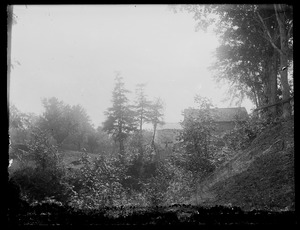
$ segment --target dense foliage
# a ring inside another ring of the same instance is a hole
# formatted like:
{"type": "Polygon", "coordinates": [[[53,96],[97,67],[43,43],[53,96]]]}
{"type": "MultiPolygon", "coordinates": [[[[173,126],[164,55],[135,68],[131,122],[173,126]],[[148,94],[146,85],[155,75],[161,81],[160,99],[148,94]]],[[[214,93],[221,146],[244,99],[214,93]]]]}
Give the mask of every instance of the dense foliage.
{"type": "MultiPolygon", "coordinates": [[[[56,98],[44,99],[43,104],[46,111],[40,116],[22,113],[13,105],[10,110],[10,135],[11,146],[9,155],[11,159],[11,165],[9,169],[10,177],[21,189],[21,198],[31,205],[46,202],[57,202],[73,208],[85,210],[108,206],[152,206],[183,202],[188,199],[193,189],[193,176],[190,170],[176,163],[174,159],[157,157],[164,154],[165,149],[159,146],[154,142],[155,132],[143,129],[143,122],[151,124],[156,128],[158,124],[162,124],[163,110],[163,103],[159,98],[153,102],[145,100],[144,89],[140,87],[138,92],[136,105],[131,107],[132,111],[130,121],[133,128],[127,133],[123,144],[124,158],[119,158],[120,148],[117,137],[107,129],[109,124],[119,124],[112,121],[112,113],[108,113],[108,119],[103,127],[93,128],[85,111],[80,105],[70,106],[56,98]],[[75,152],[78,157],[74,158],[75,152]]],[[[116,108],[108,110],[119,115],[119,108],[125,108],[121,104],[115,103],[116,108]]],[[[116,79],[116,84],[120,86],[125,92],[120,79],[116,79]]]]}
{"type": "MultiPolygon", "coordinates": [[[[282,112],[283,117],[288,118],[291,112],[289,102],[293,80],[293,6],[284,4],[262,4],[258,5],[243,4],[227,5],[209,4],[207,5],[188,5],[182,6],[182,9],[192,14],[197,24],[197,29],[212,29],[219,38],[220,44],[216,51],[216,61],[211,68],[217,81],[227,82],[231,85],[229,91],[231,98],[236,100],[239,105],[246,96],[258,107],[275,103],[281,100],[283,101],[282,112]]],[[[277,115],[276,107],[272,106],[267,109],[275,116],[277,115]]]]}
{"type": "Polygon", "coordinates": [[[212,106],[212,104],[207,98],[201,97],[198,94],[195,98],[195,102],[198,104],[199,110],[194,114],[184,114],[184,120],[182,123],[183,129],[179,136],[179,140],[181,140],[181,146],[184,150],[185,154],[187,169],[198,175],[198,177],[202,177],[206,175],[214,170],[214,166],[211,160],[213,152],[215,152],[213,140],[213,131],[215,130],[214,119],[209,111],[212,106]]]}
{"type": "Polygon", "coordinates": [[[19,159],[20,166],[19,170],[12,172],[10,176],[13,181],[20,185],[23,197],[30,202],[41,201],[47,198],[52,197],[58,201],[64,202],[69,199],[71,188],[65,181],[66,175],[66,171],[62,162],[61,157],[58,153],[56,147],[50,143],[47,133],[46,133],[37,129],[31,133],[33,139],[27,143],[28,151],[24,151],[20,153],[16,151],[15,147],[12,147],[12,151],[15,151],[15,159],[19,159]]]}

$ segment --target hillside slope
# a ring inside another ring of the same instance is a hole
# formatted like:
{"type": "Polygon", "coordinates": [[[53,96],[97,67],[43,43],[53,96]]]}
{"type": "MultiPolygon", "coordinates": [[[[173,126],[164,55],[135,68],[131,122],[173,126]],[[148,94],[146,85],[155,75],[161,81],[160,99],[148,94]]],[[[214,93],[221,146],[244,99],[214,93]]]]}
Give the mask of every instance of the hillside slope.
{"type": "Polygon", "coordinates": [[[294,120],[290,120],[267,129],[253,141],[249,148],[239,153],[231,160],[217,170],[204,181],[199,184],[197,194],[192,198],[191,203],[211,206],[218,205],[227,205],[238,206],[245,210],[258,209],[279,211],[277,210],[294,210],[295,191],[294,172],[294,120]]]}

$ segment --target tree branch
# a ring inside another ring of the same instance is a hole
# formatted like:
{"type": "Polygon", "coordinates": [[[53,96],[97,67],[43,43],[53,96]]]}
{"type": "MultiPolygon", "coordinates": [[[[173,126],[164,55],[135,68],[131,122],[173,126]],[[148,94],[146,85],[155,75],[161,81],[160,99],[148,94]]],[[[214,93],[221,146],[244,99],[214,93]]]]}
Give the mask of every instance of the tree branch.
{"type": "Polygon", "coordinates": [[[276,102],[271,104],[259,107],[253,110],[256,111],[270,107],[274,106],[278,104],[281,104],[286,103],[293,99],[293,97],[290,97],[290,98],[276,102]]]}
{"type": "MultiPolygon", "coordinates": [[[[281,5],[279,3],[278,7],[275,3],[274,5],[276,18],[279,25],[279,27],[281,27],[283,23],[284,18],[280,18],[278,12],[281,14],[283,13],[281,12],[285,12],[281,9],[281,5]]],[[[282,51],[282,49],[280,53],[280,54],[285,55],[287,55],[287,53],[282,51]]]]}
{"type": "MultiPolygon", "coordinates": [[[[267,27],[263,19],[257,10],[256,13],[260,20],[264,29],[264,30],[266,33],[268,37],[266,38],[277,51],[281,54],[283,54],[281,49],[279,49],[278,45],[277,47],[273,40],[267,27]]],[[[277,13],[276,16],[277,18],[277,13]]],[[[276,10],[275,11],[276,13],[276,10]]]]}

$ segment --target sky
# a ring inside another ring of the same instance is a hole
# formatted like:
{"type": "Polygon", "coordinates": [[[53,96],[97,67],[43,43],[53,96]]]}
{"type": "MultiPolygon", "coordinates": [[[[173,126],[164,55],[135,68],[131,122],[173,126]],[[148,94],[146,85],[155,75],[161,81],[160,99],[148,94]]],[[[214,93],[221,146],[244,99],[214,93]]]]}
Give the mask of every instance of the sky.
{"type": "MultiPolygon", "coordinates": [[[[132,92],[127,96],[133,103],[136,84],[146,84],[145,92],[149,100],[160,97],[165,103],[165,122],[178,122],[182,120],[182,111],[186,108],[195,106],[194,99],[196,94],[210,98],[217,107],[235,107],[228,102],[223,101],[226,96],[227,85],[217,85],[208,69],[214,59],[213,53],[218,44],[218,38],[211,32],[195,31],[196,23],[190,14],[182,12],[175,13],[166,5],[80,5],[73,6],[37,5],[14,6],[14,13],[17,17],[17,23],[12,26],[12,66],[10,85],[10,103],[15,105],[20,111],[40,114],[44,111],[41,101],[44,98],[56,97],[70,105],[82,105],[90,117],[91,121],[96,127],[106,120],[104,113],[111,105],[112,93],[116,72],[120,73],[124,80],[126,89],[132,92]]],[[[245,106],[248,112],[255,106],[247,99],[241,106],[245,106]]]]}

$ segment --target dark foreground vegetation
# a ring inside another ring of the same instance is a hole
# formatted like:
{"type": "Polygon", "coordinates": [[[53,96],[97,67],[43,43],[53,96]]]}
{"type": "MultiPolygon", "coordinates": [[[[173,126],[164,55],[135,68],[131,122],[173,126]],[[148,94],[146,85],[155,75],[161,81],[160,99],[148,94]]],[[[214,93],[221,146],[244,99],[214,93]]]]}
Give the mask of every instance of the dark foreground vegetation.
{"type": "Polygon", "coordinates": [[[110,207],[106,206],[98,209],[77,209],[54,202],[49,201],[30,205],[18,197],[19,189],[17,185],[10,181],[9,186],[10,194],[13,194],[9,207],[8,218],[8,223],[10,226],[25,225],[71,225],[75,226],[86,225],[159,225],[197,225],[210,224],[214,225],[229,224],[296,224],[295,212],[290,211],[282,212],[273,212],[260,210],[244,211],[240,208],[236,207],[228,207],[222,206],[206,207],[187,205],[156,206],[150,207],[139,207],[135,206],[123,207],[110,207]]]}

